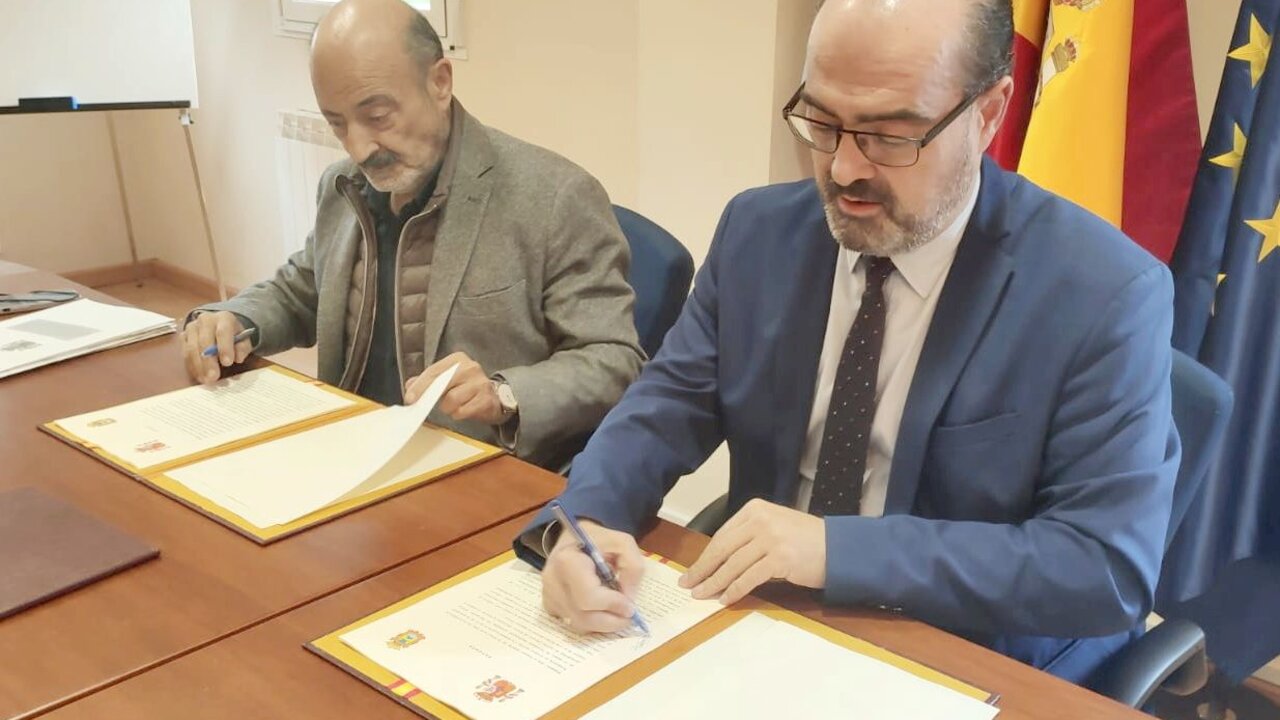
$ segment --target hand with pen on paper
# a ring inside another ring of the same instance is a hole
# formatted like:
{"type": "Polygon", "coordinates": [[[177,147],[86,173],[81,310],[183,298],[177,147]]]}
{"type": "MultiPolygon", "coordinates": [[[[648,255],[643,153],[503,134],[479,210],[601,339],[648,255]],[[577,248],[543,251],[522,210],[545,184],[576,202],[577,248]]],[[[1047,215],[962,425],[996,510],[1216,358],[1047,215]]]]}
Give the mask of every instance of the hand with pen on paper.
{"type": "Polygon", "coordinates": [[[189,374],[194,380],[206,384],[217,382],[222,373],[222,368],[244,362],[255,347],[253,329],[246,330],[238,317],[230,312],[218,311],[201,313],[184,327],[182,337],[184,360],[189,374]]]}
{"type": "MultiPolygon", "coordinates": [[[[778,579],[813,589],[826,586],[826,533],[824,519],[759,499],[750,501],[719,530],[697,560],[679,581],[697,599],[718,598],[725,606],[735,603],[762,585],[778,579]]],[[[563,531],[548,556],[543,573],[543,603],[548,612],[579,633],[623,631],[631,623],[632,603],[643,576],[644,560],[633,536],[580,519],[577,524],[598,548],[617,576],[622,591],[614,591],[602,585],[594,566],[570,532],[563,531]]]]}
{"type": "Polygon", "coordinates": [[[590,556],[582,550],[579,542],[567,528],[561,528],[561,533],[547,559],[543,574],[543,603],[548,612],[574,631],[580,633],[607,633],[623,631],[633,625],[634,601],[644,575],[644,559],[632,535],[608,529],[588,520],[577,520],[578,526],[596,547],[616,578],[619,589],[615,591],[603,583],[590,556]]]}

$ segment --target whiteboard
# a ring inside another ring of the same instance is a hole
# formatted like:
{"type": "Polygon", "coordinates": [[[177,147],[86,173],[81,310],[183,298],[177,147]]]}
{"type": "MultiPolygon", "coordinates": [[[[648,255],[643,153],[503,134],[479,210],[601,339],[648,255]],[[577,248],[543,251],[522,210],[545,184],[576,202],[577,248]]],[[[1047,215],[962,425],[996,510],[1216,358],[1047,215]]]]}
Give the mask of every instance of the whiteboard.
{"type": "Polygon", "coordinates": [[[20,98],[73,96],[79,104],[186,102],[198,105],[190,0],[0,0],[0,108],[16,106],[20,98]]]}

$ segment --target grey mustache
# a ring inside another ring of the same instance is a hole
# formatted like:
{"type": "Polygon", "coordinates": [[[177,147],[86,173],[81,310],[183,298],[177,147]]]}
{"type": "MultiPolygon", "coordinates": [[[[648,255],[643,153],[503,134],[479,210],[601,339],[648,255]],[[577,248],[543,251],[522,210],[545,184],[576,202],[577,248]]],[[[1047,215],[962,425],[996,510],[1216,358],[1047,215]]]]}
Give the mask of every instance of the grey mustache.
{"type": "Polygon", "coordinates": [[[394,153],[383,151],[372,155],[359,165],[361,168],[367,170],[378,170],[386,168],[396,164],[398,157],[394,153]]]}

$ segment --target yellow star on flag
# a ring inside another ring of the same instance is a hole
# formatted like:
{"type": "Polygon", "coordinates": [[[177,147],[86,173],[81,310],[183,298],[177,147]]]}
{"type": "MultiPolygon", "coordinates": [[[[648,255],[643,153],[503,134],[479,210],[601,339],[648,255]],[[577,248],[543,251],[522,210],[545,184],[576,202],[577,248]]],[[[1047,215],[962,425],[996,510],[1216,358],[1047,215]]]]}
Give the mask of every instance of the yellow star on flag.
{"type": "Polygon", "coordinates": [[[1233,124],[1233,149],[1227,152],[1210,158],[1211,163],[1224,167],[1232,169],[1234,175],[1238,177],[1247,145],[1247,138],[1238,124],[1233,124]]]}
{"type": "Polygon", "coordinates": [[[1258,262],[1262,262],[1272,251],[1280,247],[1280,203],[1278,203],[1275,213],[1270,219],[1249,220],[1245,223],[1263,236],[1258,262]]]}
{"type": "Polygon", "coordinates": [[[1251,15],[1249,41],[1246,45],[1234,49],[1229,53],[1228,57],[1250,63],[1250,68],[1252,85],[1256,87],[1264,71],[1269,53],[1272,45],[1272,37],[1267,34],[1257,19],[1256,15],[1251,15]]]}

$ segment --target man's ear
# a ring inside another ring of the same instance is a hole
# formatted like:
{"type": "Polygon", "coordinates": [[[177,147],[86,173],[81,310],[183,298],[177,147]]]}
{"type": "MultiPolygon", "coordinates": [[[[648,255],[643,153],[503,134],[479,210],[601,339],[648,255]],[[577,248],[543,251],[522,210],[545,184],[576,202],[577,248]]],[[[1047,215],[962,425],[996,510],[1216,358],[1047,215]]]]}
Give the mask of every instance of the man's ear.
{"type": "Polygon", "coordinates": [[[976,104],[981,122],[979,136],[980,146],[983,152],[987,150],[997,134],[1006,117],[1014,87],[1014,82],[1011,76],[1005,76],[980,96],[976,104]]]}
{"type": "Polygon", "coordinates": [[[452,64],[448,58],[441,58],[431,68],[428,78],[428,92],[438,103],[447,105],[452,99],[452,64]]]}

